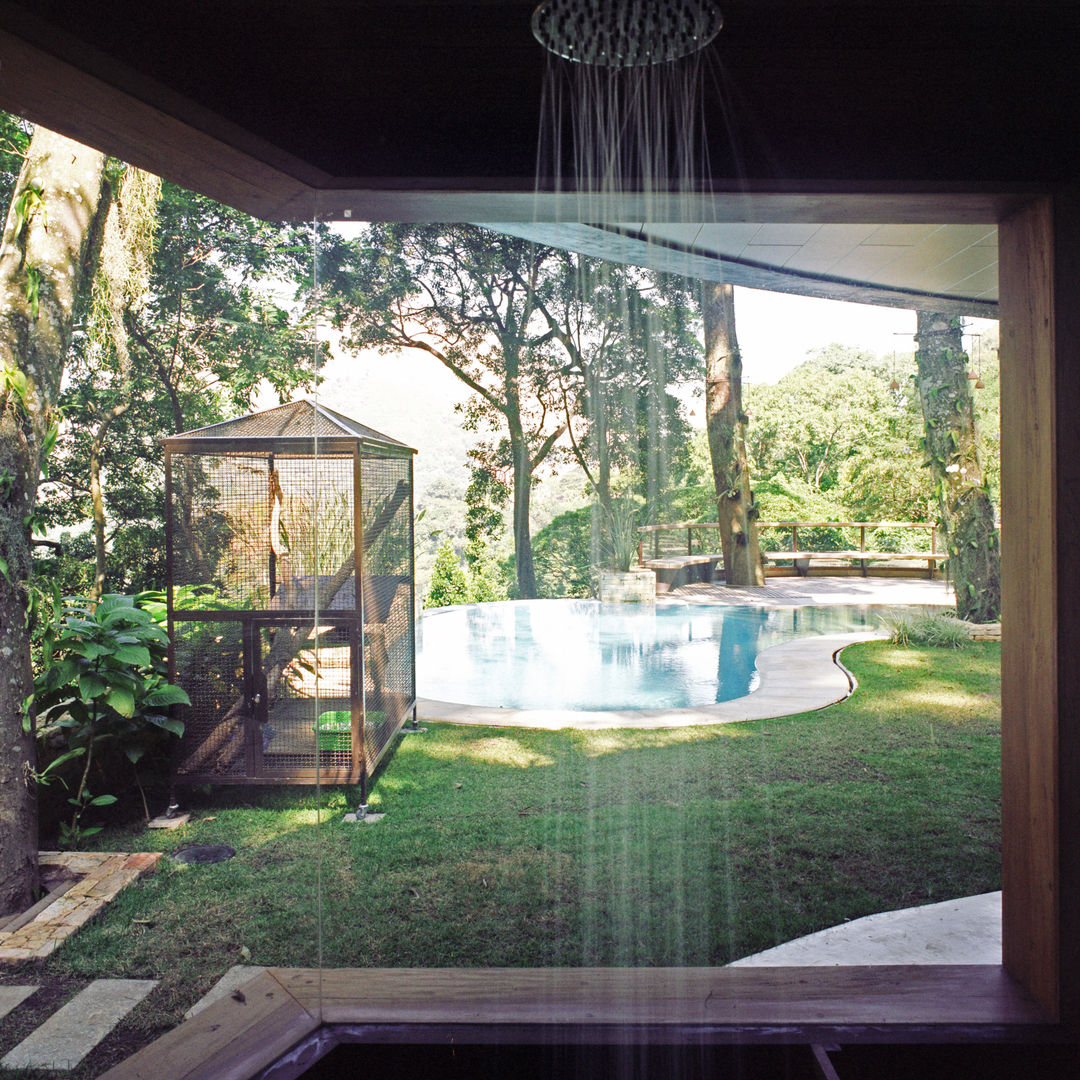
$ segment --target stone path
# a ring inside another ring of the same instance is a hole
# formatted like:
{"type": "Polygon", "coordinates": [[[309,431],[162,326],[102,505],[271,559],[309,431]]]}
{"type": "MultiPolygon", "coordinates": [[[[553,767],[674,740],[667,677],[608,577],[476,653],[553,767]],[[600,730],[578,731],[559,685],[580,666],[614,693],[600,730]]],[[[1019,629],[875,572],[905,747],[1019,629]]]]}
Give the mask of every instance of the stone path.
{"type": "Polygon", "coordinates": [[[766,607],[821,606],[834,604],[943,606],[955,604],[955,595],[950,585],[944,581],[901,577],[816,576],[807,578],[791,577],[771,577],[762,587],[732,587],[719,583],[695,583],[679,587],[658,600],[662,604],[676,603],[757,605],[766,607]]]}
{"type": "MultiPolygon", "coordinates": [[[[157,980],[98,979],[88,985],[0,1060],[0,1068],[27,1068],[65,1070],[74,1068],[157,984],[157,980]]],[[[33,992],[37,987],[6,987],[6,991],[23,992],[23,999],[33,992]]]]}
{"type": "Polygon", "coordinates": [[[126,886],[153,869],[162,856],[160,852],[126,853],[88,852],[64,853],[47,851],[38,853],[41,868],[62,866],[73,874],[83,875],[78,882],[35,913],[31,920],[22,925],[0,931],[0,963],[43,958],[51,954],[67,937],[100,912],[103,906],[126,886]]]}
{"type": "Polygon", "coordinates": [[[0,986],[0,1020],[38,989],[37,985],[29,986],[0,986]]]}
{"type": "MultiPolygon", "coordinates": [[[[93,981],[0,1059],[0,1069],[28,1068],[66,1070],[74,1068],[133,1009],[159,984],[156,980],[99,979],[93,981]]],[[[223,997],[233,992],[266,969],[256,965],[238,965],[229,969],[213,988],[184,1015],[187,1020],[223,997]]],[[[20,986],[0,986],[0,1018],[14,1010],[39,988],[35,985],[20,986]]]]}
{"type": "Polygon", "coordinates": [[[1001,964],[1001,891],[980,895],[869,915],[802,937],[732,963],[732,967],[928,964],[1001,964]]]}
{"type": "Polygon", "coordinates": [[[204,997],[189,1009],[185,1014],[185,1019],[189,1019],[217,1001],[238,989],[257,975],[267,970],[265,966],[249,965],[235,965],[226,972],[204,997]]]}

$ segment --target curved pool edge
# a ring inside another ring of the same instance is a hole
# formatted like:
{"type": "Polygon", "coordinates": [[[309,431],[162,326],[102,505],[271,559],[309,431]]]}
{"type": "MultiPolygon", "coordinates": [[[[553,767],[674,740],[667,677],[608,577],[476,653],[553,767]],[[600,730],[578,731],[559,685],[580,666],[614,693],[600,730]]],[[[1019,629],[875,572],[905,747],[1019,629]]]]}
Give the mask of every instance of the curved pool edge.
{"type": "Polygon", "coordinates": [[[864,630],[858,632],[801,638],[777,644],[757,656],[759,687],[746,696],[717,704],[675,709],[581,711],[498,708],[419,698],[416,705],[421,720],[477,726],[595,730],[620,728],[655,729],[722,724],[776,718],[825,708],[847,698],[854,689],[854,679],[838,658],[848,645],[887,637],[883,631],[864,630]]]}

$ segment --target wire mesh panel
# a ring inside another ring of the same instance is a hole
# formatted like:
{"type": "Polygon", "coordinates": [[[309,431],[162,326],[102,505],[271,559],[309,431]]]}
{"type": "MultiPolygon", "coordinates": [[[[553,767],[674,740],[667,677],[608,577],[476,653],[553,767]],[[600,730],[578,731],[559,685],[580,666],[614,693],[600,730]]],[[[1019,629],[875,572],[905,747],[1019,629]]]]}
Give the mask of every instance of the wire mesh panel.
{"type": "Polygon", "coordinates": [[[249,681],[245,668],[243,623],[222,621],[181,621],[174,624],[173,635],[174,681],[187,692],[192,704],[182,709],[180,715],[185,727],[176,758],[178,776],[243,777],[250,771],[247,724],[251,698],[249,681]]]}
{"type": "Polygon", "coordinates": [[[279,454],[204,454],[179,452],[172,455],[173,542],[171,564],[173,586],[181,592],[181,606],[221,606],[245,610],[314,610],[316,579],[320,590],[318,607],[355,607],[353,571],[353,472],[351,455],[292,456],[279,454]]]}
{"type": "Polygon", "coordinates": [[[377,761],[403,723],[415,700],[413,536],[410,459],[364,457],[362,463],[362,498],[364,522],[364,609],[365,643],[364,662],[365,750],[370,765],[377,761]]]}
{"type": "Polygon", "coordinates": [[[259,670],[265,680],[260,738],[261,776],[312,777],[317,766],[324,774],[352,770],[354,762],[353,745],[353,644],[356,639],[353,625],[320,624],[317,629],[309,625],[260,626],[259,631],[259,670]]]}
{"type": "Polygon", "coordinates": [[[335,782],[365,781],[415,703],[412,464],[410,448],[311,402],[299,402],[166,439],[169,611],[176,679],[191,695],[176,777],[190,781],[312,782],[318,775],[335,782]],[[357,589],[357,568],[363,565],[363,588],[357,589]]]}
{"type": "Polygon", "coordinates": [[[269,468],[266,458],[242,454],[218,455],[173,453],[170,503],[173,538],[169,568],[178,606],[189,608],[195,595],[209,607],[224,604],[236,609],[263,606],[269,601],[269,560],[258,539],[269,535],[269,518],[267,497],[269,468]]]}

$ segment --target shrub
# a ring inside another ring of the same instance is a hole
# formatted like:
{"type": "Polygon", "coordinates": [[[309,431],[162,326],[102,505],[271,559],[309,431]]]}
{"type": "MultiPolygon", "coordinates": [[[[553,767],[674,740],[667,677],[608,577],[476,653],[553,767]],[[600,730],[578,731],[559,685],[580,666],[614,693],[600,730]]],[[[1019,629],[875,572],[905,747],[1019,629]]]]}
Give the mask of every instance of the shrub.
{"type": "Polygon", "coordinates": [[[885,617],[884,622],[889,632],[889,640],[894,644],[905,646],[916,644],[948,648],[965,648],[970,640],[967,624],[950,613],[941,613],[909,615],[903,613],[885,617]]]}
{"type": "Polygon", "coordinates": [[[445,539],[438,549],[432,571],[431,585],[422,605],[426,608],[431,608],[468,603],[469,599],[468,583],[450,541],[445,539]]]}
{"type": "Polygon", "coordinates": [[[506,600],[509,595],[507,585],[500,565],[490,547],[483,539],[479,537],[468,542],[465,553],[467,568],[467,589],[469,602],[476,603],[506,600]]]}
{"type": "Polygon", "coordinates": [[[562,513],[556,517],[535,536],[533,543],[533,553],[538,595],[545,598],[567,597],[586,598],[596,596],[597,584],[595,568],[599,556],[597,531],[593,527],[593,508],[586,506],[562,513]]]}
{"type": "MultiPolygon", "coordinates": [[[[106,746],[118,746],[134,770],[136,785],[143,792],[138,765],[164,732],[181,736],[184,724],[168,715],[170,705],[190,703],[184,690],[167,683],[168,636],[152,615],[137,604],[137,597],[109,594],[97,602],[69,598],[46,632],[42,644],[42,662],[24,723],[28,729],[31,723],[29,708],[32,701],[37,738],[60,753],[38,774],[39,782],[48,783],[57,778],[66,785],[62,767],[77,761],[79,775],[67,802],[73,809],[70,822],[61,824],[61,841],[76,847],[80,839],[100,831],[98,826],[83,826],[82,815],[91,807],[107,807],[118,800],[112,793],[91,794],[88,780],[96,751],[106,746]]],[[[149,814],[143,794],[144,811],[149,814]]]]}

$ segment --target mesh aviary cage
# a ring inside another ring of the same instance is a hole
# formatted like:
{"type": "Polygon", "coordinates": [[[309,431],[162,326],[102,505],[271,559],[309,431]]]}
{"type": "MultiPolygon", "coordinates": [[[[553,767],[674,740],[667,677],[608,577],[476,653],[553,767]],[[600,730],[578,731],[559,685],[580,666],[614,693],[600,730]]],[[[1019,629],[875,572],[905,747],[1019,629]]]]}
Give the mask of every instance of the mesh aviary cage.
{"type": "Polygon", "coordinates": [[[190,783],[313,783],[360,783],[365,802],[367,780],[415,705],[415,655],[412,474],[412,448],[312,402],[301,401],[165,439],[170,678],[187,691],[192,705],[183,709],[185,728],[176,759],[175,780],[190,783]]]}

